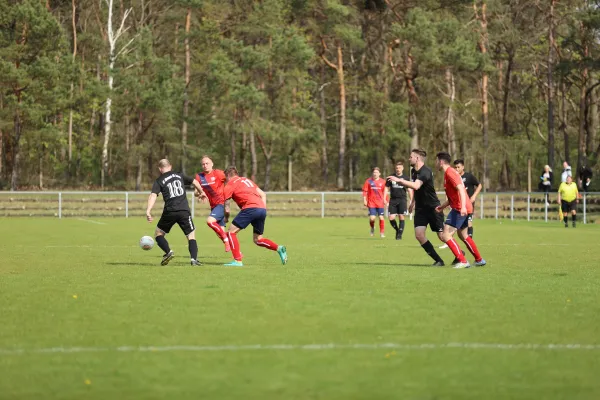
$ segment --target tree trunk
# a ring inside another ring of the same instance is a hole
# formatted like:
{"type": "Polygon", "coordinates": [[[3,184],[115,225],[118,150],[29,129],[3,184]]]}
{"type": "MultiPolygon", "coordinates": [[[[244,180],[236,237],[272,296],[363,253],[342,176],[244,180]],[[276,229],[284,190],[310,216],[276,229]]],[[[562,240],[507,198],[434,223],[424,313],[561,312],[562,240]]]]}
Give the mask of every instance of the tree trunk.
{"type": "Polygon", "coordinates": [[[108,82],[109,94],[106,101],[105,113],[104,130],[104,138],[102,150],[101,184],[101,188],[104,189],[106,176],[108,172],[108,148],[110,140],[111,130],[111,114],[113,82],[113,78],[114,58],[113,51],[111,50],[109,66],[108,77],[108,82]]]}
{"type": "Polygon", "coordinates": [[[453,73],[450,68],[446,68],[446,82],[448,94],[449,102],[447,112],[446,124],[447,130],[447,135],[448,151],[452,156],[456,157],[456,148],[457,150],[455,133],[454,114],[454,106],[456,90],[455,89],[455,82],[453,73]]]}
{"type": "Polygon", "coordinates": [[[190,81],[190,47],[189,40],[191,21],[191,9],[189,6],[186,13],[185,32],[185,38],[184,42],[185,50],[185,73],[184,71],[185,79],[184,97],[183,110],[183,119],[181,131],[182,149],[181,158],[181,172],[185,174],[186,170],[187,156],[188,123],[189,109],[189,96],[188,92],[190,81]]]}
{"type": "Polygon", "coordinates": [[[564,148],[564,160],[570,164],[570,152],[568,128],[568,113],[566,103],[566,93],[567,91],[566,86],[563,81],[561,85],[562,90],[561,97],[561,123],[560,128],[563,134],[564,148]]]}
{"type": "Polygon", "coordinates": [[[256,181],[257,169],[258,167],[257,162],[257,158],[255,142],[255,135],[253,131],[251,131],[249,135],[249,140],[251,159],[251,179],[252,181],[256,181]]]}
{"type": "MultiPolygon", "coordinates": [[[[13,162],[11,178],[11,191],[16,191],[18,187],[19,172],[20,150],[20,139],[22,132],[22,128],[20,115],[19,115],[18,110],[15,114],[14,121],[13,149],[12,154],[13,158],[13,162]]],[[[17,99],[20,103],[20,94],[17,99]]]]}
{"type": "MultiPolygon", "coordinates": [[[[585,161],[586,151],[586,128],[587,122],[585,108],[586,110],[586,102],[587,98],[586,94],[588,77],[588,71],[587,67],[583,69],[581,77],[581,87],[579,103],[579,127],[578,148],[577,171],[585,161]]],[[[585,52],[587,57],[587,46],[585,52]]]]}
{"type": "Polygon", "coordinates": [[[419,133],[418,131],[416,109],[418,104],[418,96],[414,84],[415,74],[413,70],[413,56],[407,51],[405,58],[405,66],[404,75],[408,93],[408,105],[409,109],[408,114],[408,124],[409,134],[411,138],[411,150],[419,147],[419,133]]]}
{"type": "Polygon", "coordinates": [[[548,150],[548,164],[552,169],[554,166],[555,139],[554,126],[554,86],[553,77],[554,55],[555,42],[554,33],[554,12],[555,0],[551,0],[550,3],[549,26],[548,33],[548,73],[547,77],[548,91],[548,150]]]}
{"type": "MultiPolygon", "coordinates": [[[[230,133],[230,143],[231,161],[231,165],[235,166],[237,161],[236,156],[236,140],[237,142],[236,136],[235,125],[234,125],[230,133]]],[[[227,125],[227,126],[229,130],[229,125],[227,125]]],[[[235,121],[235,117],[234,115],[234,119],[235,121]]]]}
{"type": "MultiPolygon", "coordinates": [[[[485,189],[489,187],[488,151],[489,145],[489,122],[488,99],[488,73],[484,70],[482,71],[481,88],[481,102],[482,124],[483,164],[483,185],[485,189]]],[[[487,53],[488,40],[487,21],[486,9],[487,5],[485,1],[482,1],[481,8],[481,14],[478,13],[478,0],[475,0],[474,5],[475,12],[481,28],[478,43],[480,51],[484,57],[487,53]]]]}
{"type": "Polygon", "coordinates": [[[339,157],[337,176],[337,189],[344,189],[344,170],[346,146],[346,90],[344,81],[343,54],[341,45],[338,43],[337,50],[337,72],[339,83],[340,111],[340,120],[339,143],[338,157],[339,157]]]}
{"type": "Polygon", "coordinates": [[[141,190],[142,179],[143,165],[143,159],[141,153],[137,155],[137,170],[135,188],[136,192],[141,190]]]}
{"type": "Polygon", "coordinates": [[[256,138],[258,141],[262,151],[265,158],[265,176],[263,188],[264,191],[268,191],[270,187],[270,183],[271,163],[273,149],[272,142],[269,143],[269,148],[268,152],[262,137],[258,134],[256,134],[256,138]]]}
{"type": "Polygon", "coordinates": [[[325,95],[324,91],[325,89],[324,76],[325,66],[322,66],[321,71],[321,86],[319,95],[320,103],[320,116],[321,138],[321,167],[323,183],[326,188],[328,184],[328,177],[329,173],[328,166],[328,155],[327,120],[325,99],[325,95]]]}
{"type": "Polygon", "coordinates": [[[288,157],[288,191],[292,192],[292,188],[293,166],[293,155],[289,154],[288,157]]]}
{"type": "Polygon", "coordinates": [[[44,188],[43,182],[44,178],[43,171],[43,160],[45,151],[45,147],[43,143],[40,143],[39,148],[39,153],[40,153],[38,161],[38,185],[40,190],[43,190],[44,188]]]}
{"type": "MultiPolygon", "coordinates": [[[[588,100],[589,120],[588,128],[586,136],[586,162],[589,162],[595,147],[595,140],[597,132],[600,127],[599,115],[598,110],[598,102],[599,98],[597,88],[591,90],[587,99],[588,100]]],[[[593,79],[591,83],[593,85],[597,85],[600,83],[597,79],[593,79]]]]}
{"type": "Polygon", "coordinates": [[[505,78],[503,88],[503,97],[502,120],[503,134],[505,137],[511,135],[510,128],[508,120],[508,112],[510,95],[510,91],[511,85],[510,83],[512,71],[514,64],[514,51],[512,48],[508,50],[508,55],[507,66],[505,74],[505,78]]]}
{"type": "Polygon", "coordinates": [[[242,132],[242,136],[241,157],[241,175],[245,177],[248,177],[247,170],[247,141],[248,143],[247,134],[245,130],[242,132]]]}

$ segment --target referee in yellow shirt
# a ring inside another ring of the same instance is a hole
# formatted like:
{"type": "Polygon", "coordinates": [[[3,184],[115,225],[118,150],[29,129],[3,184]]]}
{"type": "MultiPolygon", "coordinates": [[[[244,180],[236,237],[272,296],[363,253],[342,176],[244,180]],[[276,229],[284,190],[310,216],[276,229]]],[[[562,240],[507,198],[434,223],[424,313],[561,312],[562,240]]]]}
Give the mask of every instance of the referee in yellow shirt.
{"type": "Polygon", "coordinates": [[[576,228],[576,211],[578,200],[578,192],[577,185],[573,181],[571,176],[567,176],[566,182],[562,182],[559,187],[557,201],[560,205],[563,213],[563,220],[566,228],[568,225],[568,212],[571,211],[572,221],[572,226],[576,228]]]}

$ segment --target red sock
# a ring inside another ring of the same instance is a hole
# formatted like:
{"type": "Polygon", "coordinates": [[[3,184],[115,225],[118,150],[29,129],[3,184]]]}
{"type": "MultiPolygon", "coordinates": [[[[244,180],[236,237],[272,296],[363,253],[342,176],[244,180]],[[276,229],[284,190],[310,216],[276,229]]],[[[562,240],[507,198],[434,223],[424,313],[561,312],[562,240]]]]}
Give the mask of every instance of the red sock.
{"type": "Polygon", "coordinates": [[[383,220],[379,220],[379,226],[381,235],[382,234],[384,234],[385,225],[385,221],[383,220]]]}
{"type": "Polygon", "coordinates": [[[242,260],[241,250],[239,244],[239,242],[235,233],[228,232],[227,234],[230,244],[232,253],[235,260],[240,261],[242,260]]]}
{"type": "Polygon", "coordinates": [[[468,249],[475,258],[475,261],[481,261],[482,258],[475,243],[471,237],[467,236],[463,241],[464,241],[468,249]]]}
{"type": "Polygon", "coordinates": [[[370,220],[370,226],[373,230],[375,223],[375,221],[374,220],[370,220]]]}
{"type": "Polygon", "coordinates": [[[226,234],[220,225],[215,221],[216,222],[207,222],[207,224],[217,235],[221,240],[224,240],[226,238],[226,234]]]}
{"type": "Polygon", "coordinates": [[[451,238],[451,239],[446,242],[446,243],[452,252],[455,256],[460,262],[465,263],[466,259],[461,250],[458,244],[455,240],[455,239],[451,238]]]}
{"type": "Polygon", "coordinates": [[[264,247],[270,250],[276,251],[278,249],[278,245],[268,239],[264,238],[263,238],[259,240],[255,243],[259,246],[264,247]]]}

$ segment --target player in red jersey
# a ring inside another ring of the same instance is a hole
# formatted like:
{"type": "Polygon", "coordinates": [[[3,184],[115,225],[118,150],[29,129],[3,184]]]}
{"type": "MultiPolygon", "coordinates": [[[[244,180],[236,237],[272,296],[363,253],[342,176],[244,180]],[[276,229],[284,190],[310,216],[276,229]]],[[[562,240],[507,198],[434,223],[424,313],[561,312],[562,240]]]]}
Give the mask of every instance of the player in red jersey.
{"type": "Polygon", "coordinates": [[[227,182],[224,191],[224,199],[228,199],[232,198],[241,209],[232,222],[227,233],[234,259],[231,263],[224,264],[227,266],[243,266],[242,259],[237,233],[251,224],[253,227],[253,236],[255,244],[273,251],[277,251],[284,266],[287,261],[286,246],[280,246],[270,240],[263,237],[265,221],[267,215],[266,204],[266,194],[251,180],[247,178],[239,176],[236,167],[231,166],[226,169],[225,174],[227,178],[227,182]]]}
{"type": "Polygon", "coordinates": [[[486,261],[482,258],[474,241],[468,234],[468,215],[473,212],[473,207],[468,196],[460,174],[450,165],[451,161],[450,155],[445,152],[441,152],[436,155],[436,165],[440,171],[444,171],[444,185],[446,194],[448,199],[440,205],[436,207],[436,211],[442,213],[444,209],[449,206],[452,208],[445,221],[443,236],[443,240],[448,246],[459,262],[455,264],[454,268],[469,268],[470,266],[458,244],[453,237],[454,233],[458,230],[458,234],[461,239],[475,258],[475,266],[482,266],[486,265],[486,261]]]}
{"type": "Polygon", "coordinates": [[[370,235],[374,236],[374,226],[376,217],[379,216],[380,237],[385,237],[384,232],[385,227],[384,216],[384,209],[387,204],[385,197],[386,180],[381,178],[380,177],[380,170],[378,167],[374,167],[372,171],[372,177],[368,178],[365,182],[362,189],[364,206],[368,208],[368,212],[370,224],[370,235]]]}
{"type": "Polygon", "coordinates": [[[211,208],[210,214],[207,218],[206,223],[217,235],[224,243],[226,252],[230,252],[230,245],[224,228],[229,211],[228,207],[225,205],[224,188],[226,178],[223,170],[213,169],[213,161],[209,156],[204,155],[201,161],[203,172],[198,173],[194,179],[200,183],[203,192],[197,192],[197,194],[203,202],[208,201],[211,208]]]}

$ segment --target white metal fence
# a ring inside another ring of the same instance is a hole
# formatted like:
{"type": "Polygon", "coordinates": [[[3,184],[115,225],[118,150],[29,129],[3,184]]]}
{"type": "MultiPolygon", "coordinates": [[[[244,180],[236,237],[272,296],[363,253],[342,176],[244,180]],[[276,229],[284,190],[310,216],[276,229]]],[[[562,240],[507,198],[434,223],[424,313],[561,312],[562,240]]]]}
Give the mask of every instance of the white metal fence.
{"type": "MultiPolygon", "coordinates": [[[[20,192],[0,192],[0,217],[56,217],[60,218],[73,217],[141,217],[145,216],[148,192],[76,192],[72,191],[52,192],[20,192]]],[[[360,217],[366,215],[361,192],[268,192],[268,207],[270,216],[318,217],[360,217]]],[[[542,192],[531,192],[495,193],[487,192],[479,195],[475,209],[476,218],[515,219],[550,221],[558,219],[558,206],[556,202],[556,193],[551,194],[551,203],[547,204],[542,192]]],[[[580,218],[585,223],[600,223],[600,192],[583,194],[578,207],[580,218]]],[[[188,193],[192,214],[206,215],[209,206],[192,201],[192,196],[188,193]]],[[[154,208],[154,213],[160,213],[162,206],[162,200],[160,196],[154,208]]]]}

